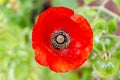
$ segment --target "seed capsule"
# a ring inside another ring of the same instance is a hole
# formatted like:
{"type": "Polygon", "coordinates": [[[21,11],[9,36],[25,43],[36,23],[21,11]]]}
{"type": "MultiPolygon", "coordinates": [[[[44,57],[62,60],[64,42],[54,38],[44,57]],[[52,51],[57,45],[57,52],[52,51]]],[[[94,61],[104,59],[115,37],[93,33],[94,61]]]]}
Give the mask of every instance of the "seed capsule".
{"type": "Polygon", "coordinates": [[[63,30],[58,30],[60,31],[57,31],[53,33],[51,38],[52,44],[52,45],[54,48],[59,50],[60,49],[64,48],[68,46],[70,42],[70,40],[69,36],[67,32],[63,30]]]}

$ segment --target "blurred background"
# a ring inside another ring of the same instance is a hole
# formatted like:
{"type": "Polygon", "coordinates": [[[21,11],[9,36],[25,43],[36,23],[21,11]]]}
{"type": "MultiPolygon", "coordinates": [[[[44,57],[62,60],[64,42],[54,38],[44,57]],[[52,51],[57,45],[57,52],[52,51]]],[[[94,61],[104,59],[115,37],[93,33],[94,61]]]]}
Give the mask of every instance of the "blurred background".
{"type": "Polygon", "coordinates": [[[0,80],[120,80],[120,27],[120,0],[0,0],[0,80]],[[35,22],[39,14],[48,8],[54,6],[64,6],[70,8],[75,11],[75,13],[82,15],[88,20],[92,27],[94,34],[94,45],[92,53],[89,58],[82,67],[76,70],[70,72],[64,73],[57,73],[53,72],[46,67],[43,67],[36,63],[34,59],[34,54],[31,45],[31,32],[35,22]]]}

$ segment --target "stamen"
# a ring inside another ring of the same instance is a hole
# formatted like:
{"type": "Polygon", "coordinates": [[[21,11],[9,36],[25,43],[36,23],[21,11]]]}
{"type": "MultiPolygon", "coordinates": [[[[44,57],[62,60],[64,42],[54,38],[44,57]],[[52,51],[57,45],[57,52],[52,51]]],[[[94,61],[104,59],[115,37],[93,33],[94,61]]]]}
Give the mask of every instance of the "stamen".
{"type": "Polygon", "coordinates": [[[68,46],[70,42],[70,40],[69,36],[67,32],[63,30],[59,30],[59,31],[54,32],[51,37],[52,45],[54,48],[59,50],[60,49],[64,48],[68,46]]]}

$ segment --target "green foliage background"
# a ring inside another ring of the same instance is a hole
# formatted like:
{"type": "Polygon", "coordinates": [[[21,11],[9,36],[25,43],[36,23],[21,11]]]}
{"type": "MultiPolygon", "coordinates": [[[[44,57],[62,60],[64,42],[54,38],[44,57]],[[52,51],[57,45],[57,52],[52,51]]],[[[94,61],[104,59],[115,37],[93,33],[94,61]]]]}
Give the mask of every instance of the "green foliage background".
{"type": "MultiPolygon", "coordinates": [[[[36,17],[39,15],[43,7],[43,0],[34,1],[32,0],[0,0],[0,80],[93,80],[97,79],[108,80],[120,80],[120,70],[119,66],[120,54],[120,37],[115,35],[114,33],[116,32],[117,28],[117,24],[120,20],[120,16],[116,14],[112,14],[106,13],[106,9],[102,7],[90,7],[86,5],[93,1],[94,0],[85,0],[85,2],[86,6],[80,7],[77,6],[77,1],[75,0],[52,0],[52,5],[55,6],[64,6],[72,9],[76,12],[74,13],[80,14],[87,18],[91,25],[94,33],[94,46],[93,51],[87,62],[80,68],[74,71],[73,71],[66,73],[57,73],[53,72],[46,67],[43,67],[37,64],[34,59],[34,53],[31,46],[31,33],[33,25],[31,21],[33,21],[30,19],[34,16],[31,16],[33,11],[36,10],[36,17]],[[110,52],[110,56],[109,60],[107,55],[107,60],[103,61],[100,57],[105,57],[105,59],[106,59],[106,52],[110,52]],[[109,61],[114,67],[111,68],[108,63],[109,61]],[[104,64],[109,66],[103,66],[103,68],[102,69],[100,65],[104,65],[104,64]],[[114,64],[114,63],[118,62],[118,65],[114,64]],[[99,61],[98,63],[95,61],[99,61]],[[101,73],[105,75],[101,75],[101,74],[101,73]],[[102,64],[97,64],[100,63],[102,64]]],[[[114,1],[119,8],[120,10],[120,0],[114,0],[114,1]]]]}

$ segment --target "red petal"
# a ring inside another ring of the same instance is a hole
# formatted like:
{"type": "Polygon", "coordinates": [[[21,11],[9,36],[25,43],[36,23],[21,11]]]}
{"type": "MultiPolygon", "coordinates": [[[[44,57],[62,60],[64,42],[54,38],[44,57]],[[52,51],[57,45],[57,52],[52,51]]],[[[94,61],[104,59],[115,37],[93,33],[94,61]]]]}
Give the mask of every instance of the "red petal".
{"type": "Polygon", "coordinates": [[[76,57],[70,57],[72,58],[68,57],[62,57],[53,55],[48,58],[46,59],[48,59],[48,63],[50,68],[51,69],[56,72],[67,72],[75,69],[82,65],[85,60],[85,58],[84,60],[82,55],[78,57],[74,58],[76,57]],[[50,57],[51,57],[51,58],[50,59],[50,57]]]}
{"type": "Polygon", "coordinates": [[[38,63],[42,65],[47,66],[46,57],[47,59],[47,54],[43,52],[41,51],[43,50],[35,49],[35,59],[38,63]]]}
{"type": "Polygon", "coordinates": [[[66,21],[65,23],[64,20],[63,19],[64,29],[69,33],[71,37],[71,43],[68,47],[67,49],[64,49],[60,51],[52,51],[55,52],[47,55],[51,56],[47,58],[47,61],[49,66],[53,71],[58,72],[65,72],[76,69],[77,68],[83,64],[86,60],[88,57],[92,49],[93,43],[93,34],[89,24],[88,23],[86,19],[79,15],[75,15],[71,17],[73,18],[72,19],[76,22],[74,24],[70,19],[68,20],[64,18],[66,21]],[[63,54],[63,56],[59,56],[54,54],[63,54]],[[66,26],[65,24],[66,22],[67,26],[68,27],[64,27],[66,26]]]}
{"type": "Polygon", "coordinates": [[[93,42],[93,35],[92,28],[91,28],[89,23],[88,22],[83,16],[75,14],[75,15],[70,18],[75,21],[81,28],[83,32],[82,32],[84,36],[85,40],[86,38],[87,44],[86,42],[87,46],[86,49],[88,47],[90,49],[89,54],[92,50],[93,42]],[[82,26],[81,27],[81,25],[82,25],[82,26]]]}
{"type": "Polygon", "coordinates": [[[51,42],[50,40],[51,30],[53,31],[52,27],[53,25],[55,29],[56,26],[54,26],[55,24],[54,14],[56,16],[60,16],[69,17],[73,15],[74,13],[73,11],[67,8],[61,7],[52,7],[54,8],[50,8],[48,9],[40,15],[36,24],[33,29],[32,36],[32,45],[35,52],[35,58],[38,63],[45,66],[47,65],[46,58],[47,58],[47,54],[52,50],[49,49],[49,45],[51,48],[50,42],[51,42]]]}

